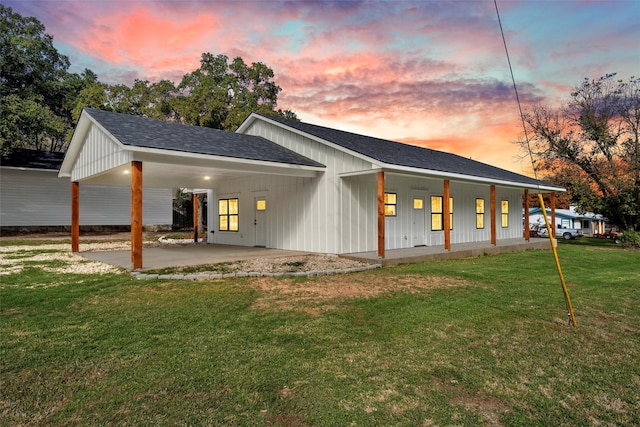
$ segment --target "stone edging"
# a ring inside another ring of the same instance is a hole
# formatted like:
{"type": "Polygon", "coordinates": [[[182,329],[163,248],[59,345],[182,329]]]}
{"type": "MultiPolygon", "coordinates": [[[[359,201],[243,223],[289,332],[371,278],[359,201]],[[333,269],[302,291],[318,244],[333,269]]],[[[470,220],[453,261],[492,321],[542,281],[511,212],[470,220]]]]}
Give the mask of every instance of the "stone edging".
{"type": "Polygon", "coordinates": [[[138,279],[188,280],[206,280],[226,278],[257,277],[305,277],[332,275],[338,274],[359,272],[383,267],[379,264],[372,264],[361,267],[356,267],[339,270],[333,270],[289,272],[270,273],[268,272],[247,272],[217,273],[162,274],[148,274],[136,271],[130,272],[131,276],[138,279]]]}

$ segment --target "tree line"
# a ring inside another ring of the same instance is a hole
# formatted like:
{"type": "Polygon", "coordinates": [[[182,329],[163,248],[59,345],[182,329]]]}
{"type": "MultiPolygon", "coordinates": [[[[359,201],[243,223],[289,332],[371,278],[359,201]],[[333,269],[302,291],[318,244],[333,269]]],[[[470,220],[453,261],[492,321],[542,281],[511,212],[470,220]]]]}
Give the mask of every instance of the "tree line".
{"type": "MultiPolygon", "coordinates": [[[[253,112],[276,115],[297,120],[294,111],[277,109],[277,98],[282,89],[274,83],[274,71],[262,62],[247,64],[239,57],[232,60],[224,55],[202,54],[199,68],[184,75],[178,85],[166,79],[153,83],[146,80],[135,80],[132,86],[102,83],[94,72],[88,69],[79,74],[69,72],[70,60],[53,46],[53,39],[37,19],[20,15],[0,4],[0,154],[6,154],[17,148],[27,148],[45,151],[65,151],[82,109],[88,107],[164,120],[233,131],[253,112]]],[[[605,215],[610,223],[623,229],[640,231],[640,78],[617,79],[615,73],[594,79],[585,78],[580,85],[574,87],[564,105],[558,106],[538,104],[523,114],[527,137],[515,142],[531,152],[537,174],[541,178],[567,188],[569,201],[583,212],[590,211],[605,215]]]]}
{"type": "Polygon", "coordinates": [[[224,55],[202,54],[199,68],[186,74],[177,85],[167,79],[152,83],[146,80],[135,80],[132,86],[101,83],[96,74],[88,68],[79,74],[69,72],[70,60],[54,48],[52,36],[46,34],[44,25],[32,17],[23,17],[0,3],[0,138],[2,155],[19,148],[58,152],[65,151],[83,107],[88,107],[164,120],[233,131],[253,112],[276,115],[297,120],[296,114],[289,110],[277,109],[277,98],[282,89],[274,83],[274,71],[262,62],[247,64],[239,57],[232,59],[224,55]]]}
{"type": "Polygon", "coordinates": [[[594,212],[604,215],[610,223],[624,230],[640,231],[640,78],[632,77],[627,80],[617,79],[613,72],[596,79],[585,78],[580,85],[573,88],[566,103],[560,106],[538,104],[523,114],[528,138],[522,138],[516,142],[526,150],[531,149],[536,170],[543,179],[565,187],[568,191],[571,203],[582,212],[594,212]]]}

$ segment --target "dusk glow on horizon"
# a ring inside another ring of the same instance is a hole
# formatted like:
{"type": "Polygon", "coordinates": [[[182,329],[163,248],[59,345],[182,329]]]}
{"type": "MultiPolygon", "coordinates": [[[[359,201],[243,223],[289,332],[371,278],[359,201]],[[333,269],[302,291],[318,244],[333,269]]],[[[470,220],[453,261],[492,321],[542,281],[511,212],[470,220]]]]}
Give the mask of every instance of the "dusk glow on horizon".
{"type": "MultiPolygon", "coordinates": [[[[134,78],[154,82],[164,79],[179,83],[183,75],[198,68],[202,52],[243,58],[247,63],[262,62],[274,70],[276,83],[283,89],[278,98],[278,108],[292,110],[305,122],[450,152],[530,176],[529,159],[519,161],[519,148],[513,143],[523,132],[493,0],[429,1],[229,1],[61,0],[55,1],[3,0],[3,4],[24,16],[33,16],[43,23],[59,51],[71,59],[71,72],[81,73],[86,67],[96,72],[101,83],[133,85],[134,78]]],[[[559,105],[584,78],[595,79],[610,72],[625,80],[640,73],[640,0],[597,1],[579,0],[535,1],[497,0],[523,109],[540,102],[559,105]]]]}

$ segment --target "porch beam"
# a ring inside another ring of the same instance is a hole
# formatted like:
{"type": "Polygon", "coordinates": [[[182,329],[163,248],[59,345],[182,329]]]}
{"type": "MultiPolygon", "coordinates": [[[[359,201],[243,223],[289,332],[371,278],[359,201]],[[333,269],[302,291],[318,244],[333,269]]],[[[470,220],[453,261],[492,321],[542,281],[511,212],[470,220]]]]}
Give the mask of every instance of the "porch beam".
{"type": "Polygon", "coordinates": [[[378,239],[378,258],[385,258],[385,211],[384,196],[385,186],[384,171],[377,172],[377,213],[378,225],[377,229],[378,239]]]}
{"type": "Polygon", "coordinates": [[[72,196],[71,200],[72,204],[71,209],[71,238],[72,252],[76,253],[79,252],[79,182],[75,181],[71,183],[72,185],[72,196]]]}
{"type": "Polygon", "coordinates": [[[524,237],[526,241],[530,241],[529,216],[529,190],[525,188],[524,193],[523,201],[524,217],[524,237]]]}
{"type": "Polygon", "coordinates": [[[496,230],[497,226],[496,209],[496,190],[495,185],[490,185],[490,212],[491,220],[490,224],[491,234],[491,244],[496,246],[497,242],[497,235],[496,230]]]}
{"type": "Polygon", "coordinates": [[[143,217],[142,194],[142,162],[138,161],[132,161],[131,164],[131,259],[134,269],[142,268],[142,228],[143,217]]]}
{"type": "Polygon", "coordinates": [[[450,214],[450,181],[447,179],[444,180],[443,197],[443,214],[444,242],[444,246],[445,250],[450,251],[451,249],[451,244],[450,231],[451,227],[450,214]]]}
{"type": "Polygon", "coordinates": [[[551,219],[552,237],[555,238],[556,236],[556,196],[555,192],[551,192],[553,193],[550,193],[550,203],[551,215],[551,219]]]}

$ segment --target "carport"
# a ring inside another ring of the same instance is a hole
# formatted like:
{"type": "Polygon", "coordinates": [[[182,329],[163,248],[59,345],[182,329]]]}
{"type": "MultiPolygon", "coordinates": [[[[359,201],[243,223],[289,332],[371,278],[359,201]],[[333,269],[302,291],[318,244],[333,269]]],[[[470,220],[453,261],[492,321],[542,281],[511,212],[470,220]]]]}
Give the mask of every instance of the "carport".
{"type": "Polygon", "coordinates": [[[134,270],[143,268],[143,249],[142,196],[144,187],[208,189],[215,192],[216,183],[251,175],[277,175],[307,177],[316,177],[324,171],[324,165],[285,148],[264,138],[213,129],[155,120],[137,116],[125,115],[94,109],[84,109],[82,113],[60,170],[59,177],[70,179],[72,188],[71,227],[72,252],[78,252],[80,219],[79,202],[79,188],[82,183],[131,186],[131,245],[130,262],[134,270]]]}

